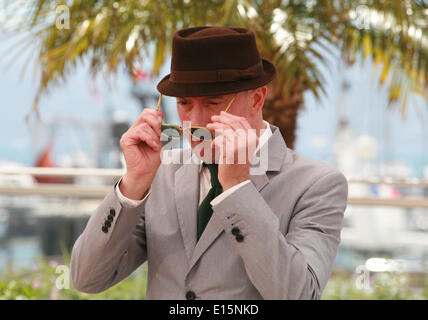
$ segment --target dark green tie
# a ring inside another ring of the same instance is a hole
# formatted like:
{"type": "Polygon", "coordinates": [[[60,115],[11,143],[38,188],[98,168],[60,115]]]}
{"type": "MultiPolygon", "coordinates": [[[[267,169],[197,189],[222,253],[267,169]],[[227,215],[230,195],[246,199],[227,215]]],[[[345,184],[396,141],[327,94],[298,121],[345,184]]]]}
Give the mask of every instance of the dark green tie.
{"type": "Polygon", "coordinates": [[[203,163],[204,166],[207,166],[210,171],[211,175],[211,188],[204,199],[201,203],[198,210],[197,223],[197,239],[199,239],[203,232],[211,217],[213,212],[212,207],[210,203],[213,199],[222,193],[223,191],[222,187],[218,179],[218,164],[209,164],[203,163]]]}

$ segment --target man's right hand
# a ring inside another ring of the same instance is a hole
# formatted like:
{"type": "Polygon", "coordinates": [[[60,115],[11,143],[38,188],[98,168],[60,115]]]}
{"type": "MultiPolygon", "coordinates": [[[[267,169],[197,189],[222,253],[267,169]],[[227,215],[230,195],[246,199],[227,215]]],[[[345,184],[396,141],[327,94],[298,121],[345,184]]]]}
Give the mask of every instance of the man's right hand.
{"type": "Polygon", "coordinates": [[[120,145],[125,158],[127,173],[122,179],[119,187],[120,191],[125,197],[136,200],[142,199],[144,195],[149,188],[161,163],[161,158],[160,154],[162,149],[162,143],[160,139],[161,131],[161,125],[163,118],[163,112],[152,109],[144,109],[136,121],[122,136],[120,140],[120,145]]]}

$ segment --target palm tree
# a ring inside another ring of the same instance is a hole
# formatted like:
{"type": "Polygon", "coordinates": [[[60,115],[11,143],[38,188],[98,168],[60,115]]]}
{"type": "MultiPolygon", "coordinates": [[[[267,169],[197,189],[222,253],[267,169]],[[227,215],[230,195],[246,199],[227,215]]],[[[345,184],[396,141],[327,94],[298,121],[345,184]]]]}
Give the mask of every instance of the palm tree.
{"type": "Polygon", "coordinates": [[[27,40],[21,40],[16,44],[20,55],[26,49],[37,54],[37,61],[41,68],[40,84],[32,110],[37,110],[38,101],[43,93],[67,78],[81,60],[89,59],[92,74],[117,72],[119,64],[125,63],[131,77],[135,77],[135,71],[144,59],[151,57],[153,61],[152,75],[157,75],[171,49],[172,34],[178,29],[198,25],[213,25],[242,26],[252,29],[255,33],[262,56],[272,60],[279,71],[278,76],[269,86],[268,95],[264,108],[264,118],[279,127],[289,147],[294,147],[297,114],[304,107],[303,92],[310,90],[318,99],[324,91],[323,75],[319,69],[320,63],[327,64],[327,58],[335,54],[333,48],[340,53],[342,59],[348,63],[354,63],[359,56],[365,59],[370,58],[382,69],[380,84],[388,86],[390,102],[399,101],[405,116],[407,109],[409,93],[417,93],[425,98],[425,89],[428,83],[428,5],[426,0],[400,1],[378,0],[344,0],[340,1],[320,0],[141,0],[67,0],[7,0],[4,8],[3,27],[9,33],[19,33],[27,35],[27,40]],[[68,11],[70,19],[70,28],[60,28],[58,18],[66,19],[68,11]],[[54,10],[59,8],[67,9],[58,16],[54,10]],[[11,22],[23,17],[19,23],[13,26],[11,22]],[[69,7],[57,7],[65,4],[69,7]]]}

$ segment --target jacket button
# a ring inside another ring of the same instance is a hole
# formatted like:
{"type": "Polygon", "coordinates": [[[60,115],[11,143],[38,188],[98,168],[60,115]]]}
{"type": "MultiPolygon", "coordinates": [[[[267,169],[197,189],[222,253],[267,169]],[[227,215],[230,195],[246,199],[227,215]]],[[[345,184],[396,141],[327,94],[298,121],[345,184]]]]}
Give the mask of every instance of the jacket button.
{"type": "Polygon", "coordinates": [[[110,216],[111,214],[114,218],[115,214],[115,209],[111,208],[113,209],[110,209],[110,216]]]}
{"type": "Polygon", "coordinates": [[[111,222],[107,220],[106,220],[104,224],[104,226],[108,227],[108,229],[111,225],[111,222]]]}
{"type": "Polygon", "coordinates": [[[196,296],[194,292],[192,291],[187,291],[186,295],[186,299],[189,300],[195,300],[196,296]]]}
{"type": "Polygon", "coordinates": [[[103,232],[106,233],[108,232],[108,228],[105,226],[103,226],[102,229],[103,232]]]}
{"type": "Polygon", "coordinates": [[[111,222],[113,221],[113,215],[109,214],[111,215],[108,215],[107,220],[111,222]]]}
{"type": "Polygon", "coordinates": [[[235,238],[237,240],[235,241],[242,242],[244,240],[244,236],[241,234],[237,234],[235,238]]]}
{"type": "Polygon", "coordinates": [[[237,236],[240,232],[239,228],[235,227],[233,229],[232,227],[231,233],[236,236],[236,234],[237,236]]]}

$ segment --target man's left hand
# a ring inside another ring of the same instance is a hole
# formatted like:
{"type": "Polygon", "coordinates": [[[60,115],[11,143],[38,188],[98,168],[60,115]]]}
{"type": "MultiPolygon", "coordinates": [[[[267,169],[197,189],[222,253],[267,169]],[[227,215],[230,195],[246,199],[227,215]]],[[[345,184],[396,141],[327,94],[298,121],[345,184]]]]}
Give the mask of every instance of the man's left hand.
{"type": "Polygon", "coordinates": [[[218,179],[222,186],[224,191],[240,183],[250,179],[250,159],[254,152],[258,144],[258,137],[254,129],[252,129],[246,118],[233,115],[226,112],[221,112],[221,114],[210,117],[213,122],[207,125],[208,130],[215,131],[216,136],[212,143],[219,149],[220,156],[218,170],[218,179]]]}

